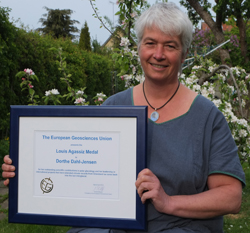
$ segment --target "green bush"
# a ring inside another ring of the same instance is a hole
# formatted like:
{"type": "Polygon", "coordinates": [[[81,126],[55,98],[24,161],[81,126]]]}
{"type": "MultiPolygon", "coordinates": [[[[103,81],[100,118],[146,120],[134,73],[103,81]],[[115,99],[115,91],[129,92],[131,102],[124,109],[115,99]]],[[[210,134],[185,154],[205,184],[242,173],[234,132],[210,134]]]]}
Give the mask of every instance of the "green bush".
{"type": "MultiPolygon", "coordinates": [[[[60,78],[64,76],[58,68],[58,55],[50,48],[62,48],[62,55],[67,63],[66,73],[71,74],[72,88],[77,89],[86,87],[85,93],[88,95],[88,101],[93,104],[92,99],[97,93],[103,92],[108,96],[112,94],[112,81],[111,77],[112,61],[108,56],[100,55],[82,50],[68,38],[63,38],[55,39],[48,35],[45,36],[33,31],[28,32],[22,29],[16,28],[13,24],[9,22],[9,9],[0,7],[0,79],[1,83],[0,88],[1,93],[0,100],[0,139],[6,138],[9,134],[9,109],[10,105],[26,105],[28,92],[22,91],[20,87],[21,79],[15,76],[18,72],[28,68],[32,69],[40,81],[33,81],[32,84],[34,86],[35,94],[40,96],[39,104],[43,105],[44,103],[42,98],[46,91],[54,88],[58,89],[61,94],[67,93],[67,84],[60,81],[60,78]]],[[[60,102],[65,105],[68,104],[75,104],[65,99],[60,102]]]]}
{"type": "MultiPolygon", "coordinates": [[[[5,155],[9,154],[9,139],[7,138],[3,140],[0,140],[0,162],[1,160],[0,165],[1,165],[3,163],[3,159],[5,155]]],[[[0,175],[1,173],[2,174],[2,167],[0,166],[0,175]]],[[[2,177],[2,175],[1,175],[0,178],[0,179],[4,179],[2,177]]]]}

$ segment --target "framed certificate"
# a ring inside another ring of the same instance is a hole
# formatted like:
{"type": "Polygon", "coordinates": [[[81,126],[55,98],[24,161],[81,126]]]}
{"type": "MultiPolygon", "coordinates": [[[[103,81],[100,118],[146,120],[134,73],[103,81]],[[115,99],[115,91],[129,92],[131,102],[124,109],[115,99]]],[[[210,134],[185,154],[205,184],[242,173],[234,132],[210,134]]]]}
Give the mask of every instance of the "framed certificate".
{"type": "Polygon", "coordinates": [[[78,227],[112,228],[142,230],[146,229],[146,218],[145,207],[141,202],[136,190],[135,183],[138,173],[146,167],[147,112],[147,107],[142,106],[11,106],[10,149],[10,156],[16,169],[16,177],[10,180],[9,191],[9,222],[73,226],[78,227]]]}

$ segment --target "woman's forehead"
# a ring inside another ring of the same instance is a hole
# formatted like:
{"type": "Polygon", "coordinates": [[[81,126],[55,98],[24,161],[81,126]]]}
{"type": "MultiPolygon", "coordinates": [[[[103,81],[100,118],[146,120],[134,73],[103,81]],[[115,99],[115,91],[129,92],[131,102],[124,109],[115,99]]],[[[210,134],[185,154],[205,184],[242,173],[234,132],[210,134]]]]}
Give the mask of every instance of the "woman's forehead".
{"type": "Polygon", "coordinates": [[[148,27],[144,29],[143,37],[142,40],[153,39],[155,39],[159,37],[160,35],[160,37],[165,39],[166,40],[180,41],[181,40],[180,36],[175,33],[171,32],[173,33],[167,32],[169,33],[164,32],[158,28],[156,26],[155,28],[151,27],[148,27]]]}
{"type": "Polygon", "coordinates": [[[163,30],[160,28],[154,25],[149,26],[145,27],[143,33],[143,38],[146,33],[148,34],[152,33],[153,34],[157,32],[158,33],[160,33],[168,37],[180,37],[179,33],[175,32],[177,31],[172,28],[167,29],[169,30],[163,30]]]}

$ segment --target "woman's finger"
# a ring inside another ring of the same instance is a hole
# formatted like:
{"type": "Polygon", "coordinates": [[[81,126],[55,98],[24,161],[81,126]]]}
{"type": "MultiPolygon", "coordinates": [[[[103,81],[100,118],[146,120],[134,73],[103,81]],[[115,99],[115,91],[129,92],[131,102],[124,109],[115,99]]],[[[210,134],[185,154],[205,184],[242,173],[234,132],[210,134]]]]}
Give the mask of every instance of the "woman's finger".
{"type": "Polygon", "coordinates": [[[15,170],[15,166],[7,164],[3,163],[5,164],[2,164],[2,168],[3,172],[14,172],[15,170]]]}
{"type": "Polygon", "coordinates": [[[5,181],[3,182],[5,186],[8,186],[9,184],[9,179],[5,179],[7,180],[3,180],[5,181]]]}
{"type": "Polygon", "coordinates": [[[15,172],[4,172],[6,171],[2,172],[2,177],[4,178],[8,178],[6,179],[10,178],[13,178],[15,176],[15,172]]]}
{"type": "Polygon", "coordinates": [[[4,163],[11,165],[12,164],[12,160],[9,158],[9,155],[5,155],[4,158],[4,163]]]}

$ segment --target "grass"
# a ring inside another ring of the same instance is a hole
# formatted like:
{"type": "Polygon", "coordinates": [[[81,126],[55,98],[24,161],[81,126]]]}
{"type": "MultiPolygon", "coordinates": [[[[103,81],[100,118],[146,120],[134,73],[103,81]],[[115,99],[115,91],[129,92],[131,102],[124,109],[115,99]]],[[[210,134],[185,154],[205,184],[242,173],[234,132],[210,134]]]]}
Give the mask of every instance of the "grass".
{"type": "Polygon", "coordinates": [[[249,186],[250,180],[250,170],[249,165],[244,165],[243,167],[245,172],[247,185],[243,190],[243,196],[241,210],[239,214],[233,215],[228,215],[224,217],[224,232],[227,233],[249,233],[250,231],[250,184],[249,186]]]}
{"type": "MultiPolygon", "coordinates": [[[[224,218],[224,233],[250,233],[250,185],[248,185],[243,189],[243,194],[242,205],[240,213],[235,215],[226,215],[224,218]]],[[[5,220],[0,221],[0,233],[38,233],[42,232],[51,233],[66,233],[71,227],[53,226],[40,225],[24,224],[12,224],[14,223],[9,224],[7,218],[3,219],[5,220]]],[[[246,165],[243,166],[246,176],[247,185],[249,184],[250,180],[250,167],[246,165]]],[[[0,195],[0,204],[7,199],[7,195],[0,195]]],[[[6,210],[2,210],[0,205],[0,212],[6,212],[6,210]]]]}
{"type": "Polygon", "coordinates": [[[69,227],[54,226],[40,225],[22,224],[12,224],[14,223],[9,224],[7,218],[3,219],[5,220],[0,221],[0,233],[39,233],[43,232],[50,233],[65,233],[71,228],[69,227]]]}

